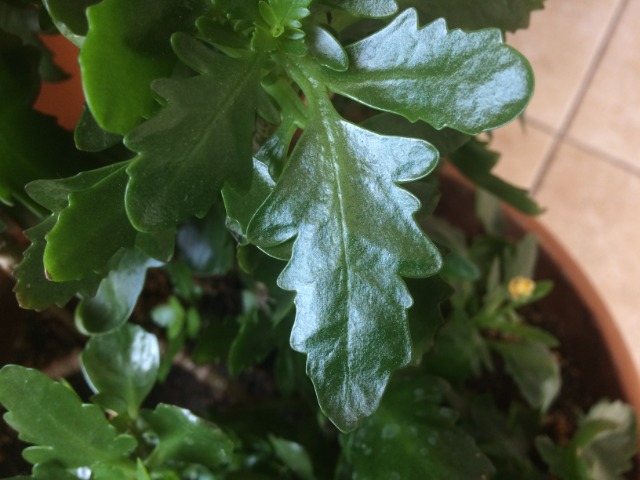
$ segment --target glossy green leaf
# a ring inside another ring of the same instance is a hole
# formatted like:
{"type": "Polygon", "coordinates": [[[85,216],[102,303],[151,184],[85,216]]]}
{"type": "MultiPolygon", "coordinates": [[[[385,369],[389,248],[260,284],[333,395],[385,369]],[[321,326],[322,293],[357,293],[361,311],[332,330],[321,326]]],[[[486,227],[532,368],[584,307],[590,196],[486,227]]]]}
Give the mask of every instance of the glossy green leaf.
{"type": "MultiPolygon", "coordinates": [[[[297,28],[301,27],[300,20],[306,17],[310,14],[308,7],[312,0],[259,0],[258,5],[262,18],[269,23],[270,26],[283,26],[297,28]]],[[[283,35],[287,32],[282,32],[283,35]]]]}
{"type": "Polygon", "coordinates": [[[135,247],[150,257],[164,263],[168,262],[173,258],[176,242],[176,228],[170,228],[166,230],[157,232],[138,232],[136,238],[135,247]]]}
{"type": "Polygon", "coordinates": [[[46,244],[45,237],[55,224],[57,218],[53,216],[46,219],[42,223],[26,231],[25,234],[32,243],[25,252],[23,260],[14,272],[17,280],[15,288],[16,296],[21,307],[30,309],[41,310],[53,305],[63,306],[78,292],[88,295],[94,295],[100,282],[100,277],[95,274],[90,274],[78,281],[60,282],[54,282],[46,278],[43,257],[46,244]]]}
{"type": "Polygon", "coordinates": [[[312,0],[262,0],[257,3],[261,19],[256,23],[251,42],[252,50],[259,52],[269,52],[277,50],[296,56],[302,56],[306,54],[307,48],[304,42],[305,32],[301,29],[302,25],[300,20],[310,15],[309,5],[312,0]]]}
{"type": "Polygon", "coordinates": [[[476,0],[398,0],[401,9],[412,7],[418,11],[422,23],[428,23],[442,17],[446,18],[450,28],[459,28],[465,30],[477,30],[485,28],[499,28],[504,31],[514,31],[528,26],[531,12],[543,8],[544,0],[485,0],[480,2],[476,0]]]}
{"type": "Polygon", "coordinates": [[[11,365],[0,370],[0,401],[8,411],[4,418],[8,424],[18,431],[22,440],[36,445],[25,450],[23,455],[32,464],[55,461],[69,468],[89,466],[96,462],[116,461],[125,457],[135,448],[136,442],[133,437],[126,435],[117,435],[115,428],[111,426],[100,409],[93,405],[83,405],[77,395],[65,385],[55,382],[39,371],[11,365]]]}
{"type": "Polygon", "coordinates": [[[225,225],[226,218],[223,206],[219,203],[212,207],[208,214],[202,219],[193,218],[181,226],[177,236],[177,245],[184,260],[195,273],[208,275],[225,274],[233,267],[235,256],[235,244],[225,225]]]}
{"type": "Polygon", "coordinates": [[[43,0],[43,3],[58,30],[77,46],[81,46],[88,31],[88,24],[86,16],[86,8],[99,2],[101,0],[43,0]]]}
{"type": "Polygon", "coordinates": [[[198,463],[211,468],[216,468],[230,461],[233,448],[233,443],[217,426],[198,417],[187,410],[164,404],[159,404],[154,411],[142,411],[141,413],[158,437],[158,444],[147,459],[147,466],[160,465],[169,460],[175,460],[194,463],[198,463]]]}
{"type": "Polygon", "coordinates": [[[391,384],[377,412],[365,421],[359,429],[349,435],[346,446],[347,457],[353,465],[354,478],[366,480],[389,479],[394,478],[406,480],[474,480],[491,478],[494,470],[490,462],[481,452],[470,437],[455,425],[457,416],[455,412],[441,405],[446,391],[444,383],[436,377],[417,374],[409,375],[395,379],[391,384]]]}
{"type": "Polygon", "coordinates": [[[428,144],[419,140],[381,136],[362,129],[339,118],[330,106],[322,104],[300,139],[273,192],[259,210],[249,226],[248,235],[251,242],[266,250],[296,237],[291,260],[279,278],[279,285],[284,289],[297,291],[296,299],[297,315],[290,343],[297,350],[308,354],[307,370],[314,383],[322,409],[341,430],[351,430],[377,407],[391,372],[407,364],[410,359],[410,336],[405,311],[413,302],[399,276],[424,277],[434,274],[441,266],[438,253],[413,220],[412,215],[419,207],[419,201],[396,185],[425,176],[435,165],[438,153],[428,144]]]}
{"type": "Polygon", "coordinates": [[[636,417],[631,407],[619,401],[612,402],[602,401],[591,408],[588,414],[580,422],[579,427],[568,445],[557,446],[547,437],[541,437],[536,440],[538,451],[553,473],[570,480],[622,480],[628,476],[622,475],[632,468],[631,458],[637,454],[637,442],[636,417]]]}
{"type": "Polygon", "coordinates": [[[267,315],[274,326],[291,313],[293,305],[294,294],[280,288],[277,284],[278,274],[283,270],[285,263],[279,259],[266,255],[262,251],[250,245],[239,247],[237,257],[239,267],[251,277],[244,281],[256,299],[255,305],[267,315]]]}
{"type": "MultiPolygon", "coordinates": [[[[423,365],[426,371],[444,378],[454,385],[461,385],[472,377],[478,377],[484,369],[491,366],[491,352],[474,321],[464,311],[454,310],[452,314],[447,316],[447,322],[438,332],[437,340],[424,360],[423,365]]],[[[455,302],[455,295],[451,300],[455,302]]]]}
{"type": "Polygon", "coordinates": [[[475,134],[504,125],[521,113],[530,99],[533,88],[533,78],[530,65],[518,52],[503,43],[500,30],[485,30],[469,33],[458,30],[448,31],[442,19],[419,29],[416,11],[409,9],[400,14],[391,24],[374,34],[346,48],[351,62],[346,72],[337,72],[327,69],[320,73],[334,91],[378,109],[397,113],[412,121],[420,119],[439,129],[447,126],[468,134],[475,134]]]}
{"type": "Polygon", "coordinates": [[[81,357],[83,370],[95,393],[107,394],[119,397],[126,402],[130,418],[135,418],[139,407],[155,383],[160,361],[160,353],[158,341],[155,335],[148,333],[139,326],[126,324],[117,330],[107,334],[95,336],[90,339],[81,357]]]}
{"type": "Polygon", "coordinates": [[[518,402],[512,402],[507,412],[502,411],[495,405],[495,401],[499,396],[467,394],[465,399],[468,405],[465,409],[468,413],[465,429],[475,440],[479,447],[489,458],[496,468],[495,480],[549,480],[549,476],[540,463],[531,453],[534,447],[533,438],[539,430],[540,419],[539,413],[526,408],[518,402]]]}
{"type": "Polygon", "coordinates": [[[468,135],[453,129],[445,128],[438,130],[426,123],[421,121],[411,122],[395,114],[387,113],[381,113],[365,120],[360,125],[363,127],[381,134],[417,138],[425,140],[434,146],[439,152],[441,157],[445,157],[454,152],[472,138],[468,135]]]}
{"type": "Polygon", "coordinates": [[[233,375],[238,375],[248,368],[261,362],[274,350],[278,347],[288,348],[288,339],[291,329],[292,321],[281,321],[275,326],[269,317],[262,311],[256,309],[247,312],[240,317],[241,326],[229,349],[228,362],[229,371],[233,375]]]}
{"type": "Polygon", "coordinates": [[[324,0],[321,2],[344,10],[358,17],[375,18],[382,18],[394,14],[398,10],[398,6],[395,0],[324,0]]]}
{"type": "Polygon", "coordinates": [[[132,462],[128,461],[117,464],[112,464],[98,463],[91,468],[91,480],[137,480],[136,475],[136,465],[132,462]]]}
{"type": "Polygon", "coordinates": [[[84,332],[91,335],[105,333],[117,329],[127,321],[133,310],[144,285],[147,269],[161,266],[160,262],[151,259],[140,251],[134,248],[125,251],[113,270],[102,280],[95,296],[82,300],[76,308],[75,315],[76,325],[84,332]]]}
{"type": "Polygon", "coordinates": [[[500,354],[504,361],[506,371],[512,376],[526,400],[533,407],[546,411],[559,393],[561,385],[560,371],[557,359],[547,346],[542,343],[526,340],[515,342],[490,342],[491,347],[500,354]]]}
{"type": "Polygon", "coordinates": [[[222,196],[224,201],[228,219],[228,226],[242,245],[247,243],[246,234],[248,225],[258,209],[273,190],[275,183],[270,175],[266,164],[256,159],[253,159],[253,174],[251,186],[248,191],[243,191],[236,189],[229,185],[225,185],[222,191],[222,196]]]}
{"type": "Polygon", "coordinates": [[[255,120],[255,101],[258,84],[257,60],[233,59],[214,52],[200,42],[186,35],[175,35],[172,40],[174,47],[180,58],[200,74],[186,79],[165,79],[154,82],[154,90],[168,102],[160,113],[131,132],[124,140],[128,147],[140,153],[127,170],[131,178],[126,194],[127,210],[133,224],[141,231],[157,231],[172,227],[178,222],[192,215],[203,216],[209,210],[224,182],[229,181],[236,185],[247,185],[250,177],[252,152],[252,133],[255,120]],[[225,72],[224,77],[219,76],[219,72],[225,72]]]}
{"type": "Polygon", "coordinates": [[[444,325],[445,321],[439,305],[453,293],[453,289],[442,279],[441,274],[425,279],[407,279],[406,282],[414,302],[413,306],[409,310],[408,314],[412,343],[412,363],[416,365],[420,363],[423,355],[433,347],[437,331],[444,325]]]}
{"type": "Polygon", "coordinates": [[[80,54],[84,90],[88,104],[99,125],[109,132],[125,135],[144,118],[149,118],[155,105],[150,85],[154,79],[169,76],[178,61],[170,46],[170,36],[177,31],[195,32],[195,20],[207,11],[209,2],[205,0],[185,0],[178,2],[167,0],[104,0],[87,10],[89,31],[80,54]]]}
{"type": "MultiPolygon", "coordinates": [[[[77,480],[78,477],[68,471],[55,462],[48,462],[46,463],[38,464],[33,467],[32,476],[24,477],[25,478],[40,480],[77,480]]],[[[10,480],[22,480],[22,477],[11,478],[10,480]]]]}
{"type": "Polygon", "coordinates": [[[257,0],[213,0],[214,8],[218,9],[218,13],[222,13],[228,18],[237,21],[236,27],[245,26],[250,22],[257,22],[260,18],[260,14],[257,0]]]}
{"type": "Polygon", "coordinates": [[[86,104],[84,104],[83,112],[74,131],[74,139],[76,146],[79,150],[90,152],[99,152],[122,142],[122,136],[105,131],[99,126],[86,104]]]}
{"type": "Polygon", "coordinates": [[[269,442],[274,450],[275,455],[281,461],[301,480],[311,480],[315,479],[313,472],[313,468],[310,457],[301,444],[270,435],[269,442]]]}
{"type": "MultiPolygon", "coordinates": [[[[253,174],[251,186],[248,190],[244,191],[234,188],[228,184],[223,188],[222,193],[227,214],[227,226],[241,246],[248,243],[247,230],[249,223],[259,208],[273,190],[275,183],[269,172],[269,167],[261,161],[253,158],[253,174]]],[[[288,260],[291,256],[292,242],[287,242],[271,247],[262,247],[272,257],[282,260],[288,260]]],[[[264,153],[264,148],[257,153],[264,153]]],[[[280,149],[280,145],[276,146],[270,146],[280,149]]]]}
{"type": "Polygon", "coordinates": [[[45,179],[33,181],[26,186],[26,190],[30,197],[53,213],[59,213],[69,206],[69,197],[72,193],[90,189],[100,182],[109,177],[116,174],[123,169],[124,164],[114,164],[105,167],[84,171],[74,176],[60,179],[50,180],[45,179]]]}
{"type": "Polygon", "coordinates": [[[200,38],[215,46],[223,53],[232,57],[242,57],[250,47],[250,41],[246,36],[234,29],[232,25],[226,24],[222,24],[209,17],[200,17],[196,23],[200,38]]]}
{"type": "Polygon", "coordinates": [[[124,192],[128,179],[125,169],[126,164],[119,164],[117,168],[103,170],[106,176],[90,187],[79,191],[72,192],[69,196],[69,205],[60,212],[55,226],[46,236],[47,243],[44,254],[44,263],[49,276],[55,281],[65,281],[81,279],[91,272],[103,269],[109,260],[119,249],[133,247],[137,231],[131,226],[124,208],[124,192]]]}
{"type": "Polygon", "coordinates": [[[528,194],[526,190],[514,186],[495,176],[491,172],[499,160],[499,154],[488,149],[485,143],[475,140],[468,142],[450,156],[452,162],[460,172],[476,184],[517,209],[529,215],[536,215],[543,211],[540,207],[528,194]]]}
{"type": "Polygon", "coordinates": [[[311,53],[318,61],[322,65],[337,71],[344,71],[348,69],[349,60],[345,49],[339,42],[330,32],[323,28],[318,26],[313,26],[308,29],[307,38],[307,43],[311,53]]]}

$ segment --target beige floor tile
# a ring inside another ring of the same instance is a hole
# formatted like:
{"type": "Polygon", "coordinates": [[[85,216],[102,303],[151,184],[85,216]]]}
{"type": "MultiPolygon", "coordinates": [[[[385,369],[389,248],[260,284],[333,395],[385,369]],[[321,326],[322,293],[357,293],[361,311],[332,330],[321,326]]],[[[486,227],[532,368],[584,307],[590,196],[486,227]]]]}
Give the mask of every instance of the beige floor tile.
{"type": "Polygon", "coordinates": [[[517,120],[506,126],[494,131],[490,147],[501,154],[500,160],[494,171],[500,177],[522,188],[531,188],[537,172],[543,162],[548,150],[551,146],[553,138],[551,134],[529,123],[523,124],[517,120]]]}
{"type": "Polygon", "coordinates": [[[558,128],[565,118],[577,93],[582,80],[607,31],[608,23],[613,17],[620,0],[546,0],[545,9],[532,14],[530,28],[508,36],[508,42],[519,50],[531,61],[536,77],[536,92],[528,110],[529,115],[554,128],[558,128]]]}
{"type": "Polygon", "coordinates": [[[578,262],[602,296],[605,303],[613,314],[632,353],[636,366],[640,368],[640,248],[640,223],[637,218],[640,207],[640,177],[628,173],[625,169],[614,166],[576,147],[564,144],[560,149],[536,197],[549,210],[540,218],[562,242],[578,262]]]}
{"type": "Polygon", "coordinates": [[[569,135],[576,138],[592,147],[611,155],[640,169],[640,117],[639,113],[640,101],[640,0],[629,1],[605,53],[603,60],[569,130],[569,135]]]}

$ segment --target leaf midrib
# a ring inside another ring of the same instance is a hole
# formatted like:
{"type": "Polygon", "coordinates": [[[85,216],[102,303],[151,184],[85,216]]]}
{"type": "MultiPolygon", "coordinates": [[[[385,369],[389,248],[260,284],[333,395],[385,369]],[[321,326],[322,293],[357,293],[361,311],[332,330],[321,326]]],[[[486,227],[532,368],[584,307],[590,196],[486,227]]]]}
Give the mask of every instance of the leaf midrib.
{"type": "MultiPolygon", "coordinates": [[[[334,182],[336,186],[336,194],[339,207],[339,220],[341,228],[341,236],[342,240],[341,251],[341,256],[346,267],[344,270],[345,273],[344,288],[347,293],[347,297],[346,308],[347,306],[346,345],[347,357],[346,368],[347,378],[352,379],[352,356],[351,321],[350,317],[351,309],[351,264],[348,248],[347,226],[345,222],[346,214],[344,204],[343,190],[340,173],[340,168],[338,159],[340,158],[338,150],[336,147],[340,142],[331,142],[328,128],[325,134],[326,145],[330,145],[331,161],[331,165],[334,177],[334,182]]],[[[352,390],[349,388],[349,404],[352,404],[352,390]]],[[[332,119],[333,123],[337,120],[332,119]]],[[[350,384],[345,382],[346,386],[350,384]]]]}

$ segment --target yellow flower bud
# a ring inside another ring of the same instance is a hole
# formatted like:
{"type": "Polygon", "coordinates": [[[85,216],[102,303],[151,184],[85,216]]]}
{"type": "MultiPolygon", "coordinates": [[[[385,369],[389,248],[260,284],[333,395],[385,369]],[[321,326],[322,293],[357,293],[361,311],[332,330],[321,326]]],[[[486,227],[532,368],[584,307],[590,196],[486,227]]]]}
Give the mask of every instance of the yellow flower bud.
{"type": "Polygon", "coordinates": [[[530,297],[533,293],[535,289],[536,284],[534,280],[524,277],[518,276],[511,279],[509,283],[508,289],[511,296],[515,301],[521,300],[525,300],[530,297]]]}

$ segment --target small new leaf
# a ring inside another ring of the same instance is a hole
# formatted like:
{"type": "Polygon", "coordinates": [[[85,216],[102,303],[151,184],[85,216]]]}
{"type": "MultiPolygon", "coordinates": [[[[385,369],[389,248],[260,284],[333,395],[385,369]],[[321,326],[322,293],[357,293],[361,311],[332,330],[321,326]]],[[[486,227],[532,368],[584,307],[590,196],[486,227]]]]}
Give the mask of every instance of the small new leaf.
{"type": "Polygon", "coordinates": [[[262,22],[257,23],[252,40],[252,48],[257,51],[272,51],[277,49],[296,56],[303,56],[306,52],[306,47],[303,39],[305,35],[300,20],[308,16],[310,12],[308,8],[311,0],[261,0],[258,5],[262,22]]]}
{"type": "Polygon", "coordinates": [[[327,69],[319,73],[333,91],[375,108],[400,114],[412,121],[420,119],[439,129],[449,126],[464,133],[475,134],[504,125],[521,113],[531,97],[533,86],[531,67],[523,56],[509,46],[503,44],[501,32],[497,29],[466,33],[460,30],[448,31],[443,19],[419,29],[416,10],[408,9],[395,18],[387,27],[368,37],[347,47],[350,62],[349,69],[342,73],[327,69]]]}
{"type": "Polygon", "coordinates": [[[541,342],[526,340],[515,342],[491,342],[491,347],[499,353],[505,362],[505,369],[513,378],[528,403],[534,408],[538,408],[544,412],[548,409],[559,393],[561,385],[560,369],[557,360],[549,348],[541,342]]]}
{"type": "Polygon", "coordinates": [[[110,271],[106,278],[102,280],[95,296],[82,300],[77,307],[75,313],[76,325],[87,334],[101,334],[117,329],[127,321],[133,310],[144,285],[147,268],[154,267],[159,267],[161,263],[151,259],[140,251],[134,248],[125,251],[114,270],[110,271]]]}
{"type": "Polygon", "coordinates": [[[119,330],[103,335],[95,336],[91,338],[81,356],[83,369],[95,393],[111,395],[118,397],[126,402],[130,418],[135,418],[139,407],[155,383],[160,361],[160,352],[157,338],[136,325],[123,325],[119,330]]]}
{"type": "Polygon", "coordinates": [[[164,404],[159,404],[154,411],[142,411],[142,415],[157,435],[159,442],[146,461],[147,466],[154,466],[163,464],[166,460],[175,460],[194,463],[198,463],[211,468],[216,468],[230,461],[233,448],[233,443],[217,426],[198,417],[187,410],[164,404]]]}
{"type": "Polygon", "coordinates": [[[340,43],[330,32],[323,28],[318,26],[313,26],[309,28],[307,36],[307,43],[312,54],[318,61],[322,65],[337,71],[345,71],[348,69],[349,61],[346,51],[340,43]]]}
{"type": "Polygon", "coordinates": [[[128,169],[131,179],[126,192],[126,208],[134,226],[141,231],[158,231],[173,227],[180,221],[193,215],[203,216],[209,209],[226,180],[238,186],[246,185],[250,177],[252,156],[252,135],[255,118],[255,101],[258,84],[258,68],[255,59],[233,59],[212,51],[200,42],[185,34],[177,34],[172,37],[174,48],[182,60],[200,74],[194,77],[183,79],[164,79],[154,82],[153,88],[167,103],[160,113],[131,132],[125,139],[126,146],[140,153],[128,169]]]}
{"type": "Polygon", "coordinates": [[[109,424],[102,411],[97,406],[82,404],[78,396],[68,387],[50,379],[41,372],[13,365],[9,365],[0,370],[0,403],[9,411],[4,417],[8,424],[18,431],[21,439],[26,442],[37,445],[25,450],[23,455],[31,463],[57,462],[68,468],[73,468],[89,466],[97,462],[108,462],[126,458],[136,445],[135,439],[128,435],[118,435],[114,427],[109,424]]]}
{"type": "Polygon", "coordinates": [[[436,249],[419,229],[411,215],[420,207],[417,199],[396,185],[425,176],[435,165],[438,151],[425,142],[413,139],[380,136],[340,119],[332,108],[323,104],[304,132],[274,190],[256,214],[248,229],[249,240],[266,251],[295,237],[292,258],[279,278],[279,285],[286,290],[296,290],[297,315],[290,343],[297,350],[308,354],[307,370],[315,385],[321,408],[341,430],[351,430],[365,417],[375,410],[391,373],[410,362],[411,342],[405,311],[413,301],[399,276],[428,277],[440,268],[440,260],[436,249]]]}

